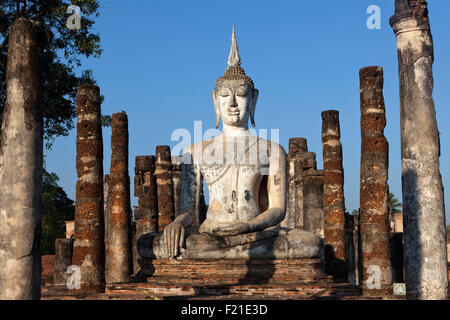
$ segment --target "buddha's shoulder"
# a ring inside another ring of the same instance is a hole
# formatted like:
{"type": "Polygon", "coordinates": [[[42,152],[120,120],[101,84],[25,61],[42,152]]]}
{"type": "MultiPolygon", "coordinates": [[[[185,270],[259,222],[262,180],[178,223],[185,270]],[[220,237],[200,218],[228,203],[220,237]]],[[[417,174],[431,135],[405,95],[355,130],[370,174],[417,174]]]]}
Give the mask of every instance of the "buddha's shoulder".
{"type": "Polygon", "coordinates": [[[268,150],[272,152],[276,152],[282,154],[282,155],[286,155],[286,152],[284,148],[279,144],[273,141],[262,138],[263,137],[258,137],[258,142],[261,146],[261,144],[266,145],[268,150]]]}
{"type": "Polygon", "coordinates": [[[204,149],[209,145],[213,143],[217,140],[217,138],[213,138],[213,139],[201,141],[188,146],[188,147],[185,148],[183,152],[185,154],[190,154],[194,155],[195,152],[203,152],[204,149]]]}

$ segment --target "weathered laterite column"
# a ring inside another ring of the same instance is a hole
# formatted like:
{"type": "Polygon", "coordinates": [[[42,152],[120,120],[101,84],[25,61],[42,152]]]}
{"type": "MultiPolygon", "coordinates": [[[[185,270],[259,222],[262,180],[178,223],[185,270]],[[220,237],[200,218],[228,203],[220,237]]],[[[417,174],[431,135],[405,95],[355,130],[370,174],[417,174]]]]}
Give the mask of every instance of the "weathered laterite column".
{"type": "Polygon", "coordinates": [[[135,209],[136,230],[137,234],[141,234],[153,232],[158,232],[158,211],[157,188],[155,172],[155,156],[137,156],[135,159],[135,186],[134,193],[138,198],[139,207],[135,209]]]}
{"type": "Polygon", "coordinates": [[[134,195],[138,197],[138,201],[139,207],[134,210],[134,217],[136,221],[136,230],[134,238],[133,249],[134,258],[133,267],[134,272],[138,271],[138,263],[137,242],[140,236],[144,234],[158,231],[158,218],[157,195],[157,189],[155,171],[155,156],[136,156],[135,161],[134,195]]]}
{"type": "Polygon", "coordinates": [[[397,37],[397,42],[399,69],[402,160],[402,181],[404,228],[404,258],[406,291],[409,299],[448,299],[447,254],[445,246],[446,225],[445,220],[444,194],[439,165],[440,143],[433,97],[433,81],[432,66],[434,58],[434,51],[426,1],[412,0],[397,0],[395,14],[389,21],[397,37]]]}
{"type": "Polygon", "coordinates": [[[158,230],[161,231],[169,224],[173,221],[175,216],[173,180],[172,179],[172,169],[170,147],[168,146],[156,146],[156,168],[155,172],[157,184],[158,212],[158,230]]]}
{"type": "Polygon", "coordinates": [[[296,153],[295,166],[296,177],[295,180],[295,190],[296,194],[295,205],[295,221],[294,228],[301,229],[305,229],[305,210],[304,187],[304,173],[309,170],[317,170],[316,161],[316,154],[313,152],[309,152],[306,150],[304,151],[300,151],[296,153]]]}
{"type": "Polygon", "coordinates": [[[324,233],[325,255],[325,271],[329,274],[333,275],[335,281],[347,281],[345,238],[345,220],[344,213],[345,209],[344,198],[344,181],[342,149],[340,138],[339,111],[331,110],[322,112],[322,137],[323,155],[324,177],[324,233]]]}
{"type": "Polygon", "coordinates": [[[128,120],[125,112],[112,114],[111,126],[112,130],[111,141],[111,147],[112,151],[111,160],[111,165],[109,177],[109,182],[111,190],[111,206],[110,219],[108,223],[109,229],[108,250],[106,254],[106,283],[115,283],[128,282],[131,271],[131,250],[130,235],[131,229],[130,206],[130,191],[128,169],[128,120]]]}
{"type": "Polygon", "coordinates": [[[44,43],[39,25],[27,19],[18,19],[10,28],[6,80],[6,100],[3,113],[1,133],[0,166],[0,299],[40,299],[41,260],[40,245],[40,236],[42,205],[43,127],[42,84],[40,65],[44,43]]]}
{"type": "Polygon", "coordinates": [[[55,244],[55,249],[54,272],[54,279],[53,284],[59,286],[64,286],[67,284],[67,280],[70,275],[66,272],[69,266],[72,265],[73,242],[73,238],[62,238],[60,239],[56,239],[55,244]]]}
{"type": "Polygon", "coordinates": [[[181,186],[181,165],[182,157],[180,156],[173,156],[172,159],[172,175],[174,194],[174,206],[175,214],[177,214],[180,206],[181,186]]]}
{"type": "Polygon", "coordinates": [[[314,233],[322,238],[324,237],[324,227],[323,204],[323,194],[324,178],[322,170],[309,169],[302,174],[303,200],[303,210],[304,216],[303,220],[304,224],[304,230],[309,231],[314,233]]]}
{"type": "Polygon", "coordinates": [[[301,178],[302,170],[300,165],[298,164],[297,155],[304,152],[307,152],[307,140],[304,138],[289,138],[289,154],[287,155],[288,175],[288,190],[286,216],[284,220],[280,224],[280,226],[290,228],[302,228],[303,224],[303,203],[302,199],[303,197],[301,185],[301,178]]]}
{"type": "Polygon", "coordinates": [[[81,277],[81,288],[72,290],[84,292],[100,292],[104,290],[105,278],[104,279],[105,263],[104,234],[103,164],[103,148],[101,118],[100,95],[99,87],[92,85],[80,85],[77,92],[77,135],[76,148],[77,152],[76,163],[78,180],[76,186],[75,228],[72,264],[80,267],[81,277]]]}
{"type": "Polygon", "coordinates": [[[392,294],[392,271],[389,250],[389,207],[388,164],[389,144],[384,135],[384,129],[386,125],[385,105],[383,94],[383,70],[380,66],[362,68],[360,72],[361,143],[360,196],[360,219],[362,254],[361,258],[362,266],[362,290],[365,295],[374,295],[378,296],[392,294]]]}
{"type": "Polygon", "coordinates": [[[346,212],[344,216],[345,218],[345,225],[346,245],[345,243],[346,249],[346,262],[347,266],[348,282],[351,284],[356,284],[356,276],[355,271],[356,267],[355,262],[355,250],[354,233],[353,235],[354,229],[354,216],[346,212]]]}
{"type": "Polygon", "coordinates": [[[110,232],[110,228],[109,221],[110,223],[111,201],[111,196],[110,177],[109,173],[104,176],[104,221],[105,229],[104,227],[105,232],[104,236],[105,250],[105,265],[107,260],[106,255],[108,254],[109,246],[110,232]]]}

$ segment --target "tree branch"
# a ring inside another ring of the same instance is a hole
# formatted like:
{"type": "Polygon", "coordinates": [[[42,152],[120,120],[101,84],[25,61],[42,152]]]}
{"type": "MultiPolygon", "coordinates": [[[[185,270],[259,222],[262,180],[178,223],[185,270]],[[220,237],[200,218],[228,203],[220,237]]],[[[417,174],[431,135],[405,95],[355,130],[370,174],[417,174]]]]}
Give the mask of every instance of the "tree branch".
{"type": "Polygon", "coordinates": [[[7,45],[8,41],[8,35],[6,35],[4,40],[0,45],[0,50],[2,49],[7,45]]]}

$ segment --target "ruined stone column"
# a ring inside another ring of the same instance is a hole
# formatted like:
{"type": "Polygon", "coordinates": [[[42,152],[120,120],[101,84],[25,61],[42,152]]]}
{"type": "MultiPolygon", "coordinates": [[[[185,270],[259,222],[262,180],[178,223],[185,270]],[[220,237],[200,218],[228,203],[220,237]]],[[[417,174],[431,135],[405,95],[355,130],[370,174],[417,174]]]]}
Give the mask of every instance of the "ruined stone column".
{"type": "Polygon", "coordinates": [[[392,271],[389,252],[389,187],[387,183],[388,179],[388,164],[389,144],[384,135],[384,129],[386,125],[385,107],[383,93],[383,71],[381,67],[374,66],[360,69],[361,139],[360,200],[360,219],[362,251],[361,261],[362,265],[362,289],[364,294],[379,296],[392,293],[392,271]],[[379,275],[380,282],[372,280],[379,275]]]}
{"type": "Polygon", "coordinates": [[[354,253],[353,252],[354,262],[354,277],[355,283],[356,285],[360,285],[361,281],[361,276],[360,272],[361,268],[361,261],[360,257],[361,255],[360,248],[361,250],[360,228],[360,216],[359,211],[357,215],[353,215],[353,243],[354,249],[353,247],[354,253]]]}
{"type": "Polygon", "coordinates": [[[342,149],[340,138],[339,111],[330,110],[322,112],[322,137],[323,155],[324,177],[324,233],[325,255],[325,271],[333,276],[336,281],[347,281],[345,239],[345,222],[344,213],[345,209],[344,188],[344,179],[342,149]]]}
{"type": "Polygon", "coordinates": [[[134,215],[136,226],[136,232],[134,238],[133,248],[134,256],[133,266],[134,272],[138,271],[138,263],[137,242],[140,236],[144,234],[158,231],[158,217],[157,194],[157,189],[155,171],[155,156],[136,156],[135,162],[134,195],[138,197],[138,201],[139,207],[135,208],[134,215]]]}
{"type": "Polygon", "coordinates": [[[106,263],[106,256],[109,250],[110,228],[109,221],[110,223],[111,201],[111,193],[110,180],[110,176],[111,175],[107,174],[104,177],[104,216],[105,232],[104,236],[105,250],[105,265],[106,263]]]}
{"type": "Polygon", "coordinates": [[[54,282],[53,280],[54,285],[65,286],[68,278],[70,275],[66,272],[69,266],[72,265],[73,242],[73,238],[64,238],[60,239],[56,239],[55,244],[55,249],[54,272],[54,282]]]}
{"type": "Polygon", "coordinates": [[[157,187],[155,172],[155,156],[137,156],[135,160],[135,184],[134,195],[138,197],[138,201],[139,207],[135,209],[136,230],[136,234],[142,235],[143,234],[158,231],[158,210],[157,187]]]}
{"type": "Polygon", "coordinates": [[[302,179],[303,181],[303,207],[304,219],[303,217],[304,226],[303,230],[312,232],[321,237],[322,239],[324,236],[324,227],[323,204],[323,196],[324,178],[322,170],[309,169],[303,173],[302,179]]]}
{"type": "Polygon", "coordinates": [[[41,266],[40,237],[42,206],[43,126],[42,83],[40,66],[44,43],[39,25],[27,19],[18,19],[10,28],[6,80],[6,100],[3,113],[1,133],[0,166],[0,299],[40,299],[41,266]]]}
{"type": "Polygon", "coordinates": [[[172,175],[174,194],[174,202],[175,214],[177,214],[179,210],[180,205],[181,187],[181,165],[182,157],[180,156],[173,156],[172,159],[172,175]]]}
{"type": "Polygon", "coordinates": [[[158,211],[158,230],[161,231],[174,220],[175,216],[174,207],[174,192],[172,176],[172,169],[170,147],[168,146],[156,146],[156,168],[155,172],[157,185],[158,211]]]}
{"type": "Polygon", "coordinates": [[[307,140],[304,138],[291,138],[289,141],[289,152],[287,156],[288,176],[288,181],[286,217],[280,224],[280,226],[290,228],[296,228],[296,224],[301,229],[303,225],[303,204],[302,197],[303,197],[301,185],[301,167],[298,163],[297,158],[297,154],[304,152],[307,152],[307,140]]]}
{"type": "Polygon", "coordinates": [[[406,288],[408,299],[448,299],[447,255],[445,245],[445,213],[443,188],[439,165],[440,145],[435,109],[432,95],[433,87],[432,63],[435,57],[426,1],[412,0],[396,0],[395,15],[389,20],[397,39],[399,69],[402,160],[402,181],[404,224],[404,256],[406,288]]]}
{"type": "Polygon", "coordinates": [[[346,258],[348,278],[348,282],[351,284],[356,284],[356,276],[355,271],[356,267],[355,260],[355,253],[354,230],[354,216],[346,212],[344,216],[345,218],[345,224],[346,246],[346,258]]]}
{"type": "Polygon", "coordinates": [[[81,277],[81,288],[72,290],[84,292],[100,292],[104,290],[105,278],[104,279],[105,263],[104,228],[103,170],[103,148],[101,118],[100,93],[99,87],[92,85],[80,85],[77,92],[77,119],[76,164],[78,180],[76,186],[75,223],[75,231],[72,264],[80,267],[81,277]]]}
{"type": "Polygon", "coordinates": [[[110,210],[108,249],[106,256],[106,283],[117,283],[128,282],[131,271],[131,250],[130,235],[131,229],[130,196],[130,192],[128,169],[128,120],[125,112],[120,112],[112,115],[111,126],[112,130],[111,141],[111,147],[112,151],[111,160],[111,165],[109,177],[109,183],[111,190],[111,212],[110,210]]]}

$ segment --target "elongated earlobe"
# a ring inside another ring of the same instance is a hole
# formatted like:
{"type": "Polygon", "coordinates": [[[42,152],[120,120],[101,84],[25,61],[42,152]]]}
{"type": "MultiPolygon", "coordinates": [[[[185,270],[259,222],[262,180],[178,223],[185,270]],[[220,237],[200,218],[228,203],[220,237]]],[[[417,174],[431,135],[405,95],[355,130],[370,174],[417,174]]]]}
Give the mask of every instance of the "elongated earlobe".
{"type": "Polygon", "coordinates": [[[218,106],[216,102],[216,93],[214,89],[212,92],[213,103],[215,111],[216,117],[216,130],[219,126],[220,122],[220,113],[218,109],[218,106]]]}
{"type": "Polygon", "coordinates": [[[256,89],[254,89],[253,94],[252,102],[250,112],[250,118],[252,126],[253,127],[257,126],[255,124],[254,116],[256,107],[257,99],[258,101],[259,91],[256,89]]]}

